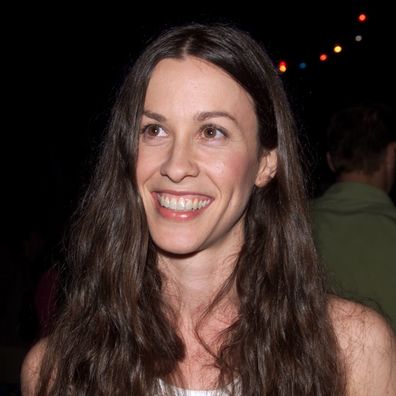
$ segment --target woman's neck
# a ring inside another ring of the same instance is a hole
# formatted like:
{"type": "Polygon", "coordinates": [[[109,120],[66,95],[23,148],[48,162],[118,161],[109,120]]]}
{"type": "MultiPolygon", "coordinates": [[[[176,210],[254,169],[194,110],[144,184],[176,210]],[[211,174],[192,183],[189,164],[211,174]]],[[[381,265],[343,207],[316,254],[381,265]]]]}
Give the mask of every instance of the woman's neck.
{"type": "Polygon", "coordinates": [[[207,315],[207,309],[229,279],[234,270],[240,249],[240,243],[238,246],[230,247],[216,251],[207,249],[189,256],[174,256],[167,254],[159,254],[158,265],[163,278],[163,297],[174,313],[176,321],[172,321],[185,346],[185,357],[178,365],[179,380],[169,382],[181,387],[196,389],[213,389],[218,378],[219,372],[215,365],[215,361],[212,354],[208,352],[204,344],[216,355],[224,340],[221,335],[235,320],[238,314],[238,303],[234,281],[216,305],[207,315]]]}
{"type": "MultiPolygon", "coordinates": [[[[160,255],[159,260],[159,268],[164,279],[163,295],[165,300],[184,322],[189,322],[194,323],[196,319],[202,315],[205,310],[218,293],[230,276],[234,269],[239,249],[227,255],[222,254],[214,255],[204,251],[188,256],[180,256],[160,255]]],[[[224,301],[227,306],[232,305],[236,305],[235,289],[232,285],[224,301]]]]}

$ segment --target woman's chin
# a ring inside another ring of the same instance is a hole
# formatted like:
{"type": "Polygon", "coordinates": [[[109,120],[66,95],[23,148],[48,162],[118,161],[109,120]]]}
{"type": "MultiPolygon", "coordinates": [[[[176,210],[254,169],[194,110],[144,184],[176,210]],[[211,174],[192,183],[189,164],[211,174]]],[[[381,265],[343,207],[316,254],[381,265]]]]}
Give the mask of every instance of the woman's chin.
{"type": "Polygon", "coordinates": [[[166,243],[162,240],[160,244],[156,244],[158,251],[161,255],[172,257],[177,256],[192,256],[202,250],[198,244],[181,242],[166,243]]]}

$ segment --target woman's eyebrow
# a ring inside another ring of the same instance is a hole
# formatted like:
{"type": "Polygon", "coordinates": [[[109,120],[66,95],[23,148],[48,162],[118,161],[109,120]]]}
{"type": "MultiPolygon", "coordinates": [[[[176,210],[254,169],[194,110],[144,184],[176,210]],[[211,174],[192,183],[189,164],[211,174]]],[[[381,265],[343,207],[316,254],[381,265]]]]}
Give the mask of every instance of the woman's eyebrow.
{"type": "Polygon", "coordinates": [[[165,122],[167,118],[162,115],[154,112],[148,111],[150,110],[145,110],[144,112],[143,110],[143,115],[144,115],[155,120],[159,122],[165,122]]]}
{"type": "Polygon", "coordinates": [[[195,115],[195,119],[200,122],[205,121],[211,118],[224,117],[229,119],[235,123],[238,128],[239,124],[235,117],[228,113],[223,111],[207,111],[205,112],[201,112],[195,115]]]}

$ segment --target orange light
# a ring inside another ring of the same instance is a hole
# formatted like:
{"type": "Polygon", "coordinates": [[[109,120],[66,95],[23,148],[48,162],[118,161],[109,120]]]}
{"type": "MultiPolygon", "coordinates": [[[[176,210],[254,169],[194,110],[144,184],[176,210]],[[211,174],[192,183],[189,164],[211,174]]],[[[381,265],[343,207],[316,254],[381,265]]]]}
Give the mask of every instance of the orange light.
{"type": "Polygon", "coordinates": [[[284,61],[280,61],[279,64],[279,71],[283,73],[287,70],[287,63],[284,61]]]}
{"type": "Polygon", "coordinates": [[[367,18],[366,14],[362,13],[360,15],[359,13],[358,20],[360,22],[364,22],[368,19],[367,18]]]}
{"type": "Polygon", "coordinates": [[[342,51],[342,47],[341,46],[337,44],[337,45],[334,46],[333,51],[336,53],[340,53],[342,51]]]}
{"type": "Polygon", "coordinates": [[[326,61],[328,57],[326,54],[321,54],[319,57],[320,61],[326,61]]]}

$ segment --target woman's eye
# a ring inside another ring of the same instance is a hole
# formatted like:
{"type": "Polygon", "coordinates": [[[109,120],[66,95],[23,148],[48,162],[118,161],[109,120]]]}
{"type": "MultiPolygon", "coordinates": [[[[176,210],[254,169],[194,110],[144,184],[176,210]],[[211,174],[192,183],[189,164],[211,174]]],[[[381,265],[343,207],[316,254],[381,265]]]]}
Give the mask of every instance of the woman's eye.
{"type": "Polygon", "coordinates": [[[142,134],[149,138],[156,137],[162,137],[166,136],[166,132],[165,131],[162,127],[158,125],[151,124],[142,128],[142,134]]]}
{"type": "Polygon", "coordinates": [[[208,126],[204,128],[202,132],[204,138],[211,140],[221,139],[225,137],[227,135],[222,130],[214,126],[208,126]]]}

